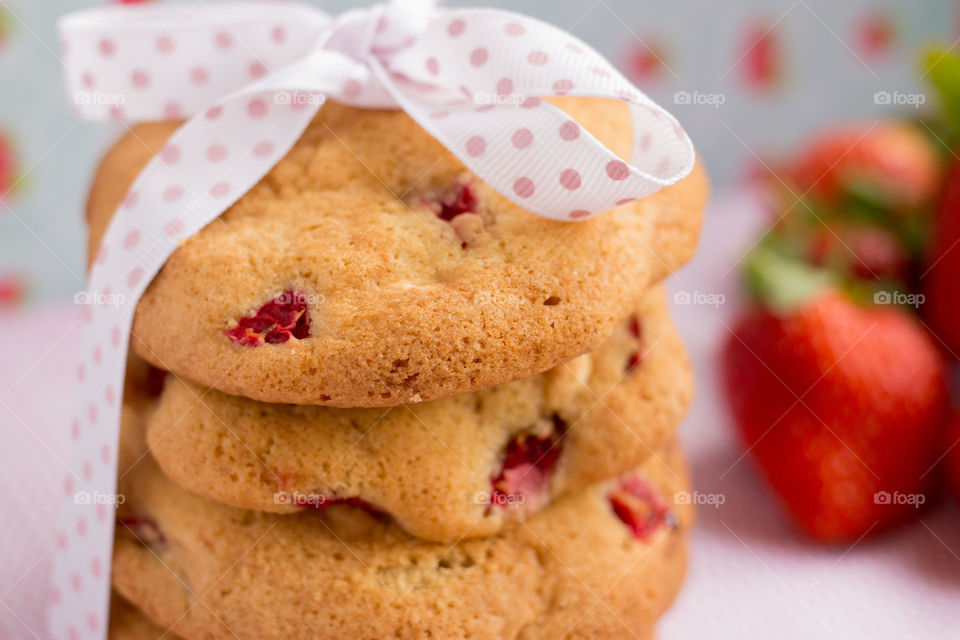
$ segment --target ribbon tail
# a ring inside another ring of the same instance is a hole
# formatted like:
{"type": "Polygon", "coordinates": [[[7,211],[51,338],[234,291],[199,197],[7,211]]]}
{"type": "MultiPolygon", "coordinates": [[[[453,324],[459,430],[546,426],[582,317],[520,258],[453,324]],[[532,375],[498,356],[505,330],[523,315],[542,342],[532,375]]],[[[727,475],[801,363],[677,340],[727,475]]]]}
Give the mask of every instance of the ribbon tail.
{"type": "Polygon", "coordinates": [[[350,81],[363,82],[370,75],[365,66],[334,51],[317,51],[302,60],[241,91],[233,93],[202,114],[193,117],[172,135],[163,152],[154,157],[136,180],[106,232],[89,280],[90,299],[80,357],[75,432],[81,437],[69,461],[68,494],[58,522],[59,545],[53,552],[52,593],[71,594],[70,600],[54,598],[47,616],[51,637],[104,637],[106,622],[101,616],[107,611],[114,513],[94,497],[116,492],[117,428],[120,423],[129,330],[137,303],[145,289],[180,243],[211,222],[255,185],[292,149],[328,95],[339,95],[350,81]],[[92,564],[100,567],[101,583],[86,585],[92,564]]]}

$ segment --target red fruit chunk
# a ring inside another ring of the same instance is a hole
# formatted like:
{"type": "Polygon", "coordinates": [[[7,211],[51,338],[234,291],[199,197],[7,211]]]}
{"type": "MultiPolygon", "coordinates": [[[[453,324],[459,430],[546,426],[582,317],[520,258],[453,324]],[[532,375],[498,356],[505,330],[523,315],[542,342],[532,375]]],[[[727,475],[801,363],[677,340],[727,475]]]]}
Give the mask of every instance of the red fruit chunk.
{"type": "Polygon", "coordinates": [[[635,538],[646,543],[658,529],[667,526],[673,527],[676,523],[669,504],[665,498],[638,474],[631,474],[621,479],[608,497],[612,508],[617,517],[628,527],[635,538]]]}
{"type": "Polygon", "coordinates": [[[234,327],[226,330],[223,333],[236,343],[246,346],[258,346],[264,344],[278,344],[287,342],[290,338],[303,339],[309,336],[309,319],[306,296],[299,292],[288,290],[264,305],[252,316],[241,318],[234,327]]]}
{"type": "Polygon", "coordinates": [[[559,459],[561,451],[561,440],[566,426],[558,416],[553,416],[553,429],[547,434],[528,433],[513,437],[506,446],[503,464],[498,474],[492,477],[491,506],[509,506],[514,505],[535,510],[543,499],[550,476],[559,459]]]}
{"type": "Polygon", "coordinates": [[[474,190],[469,183],[464,182],[457,185],[451,190],[437,203],[433,207],[437,212],[438,217],[445,221],[450,221],[457,216],[466,213],[474,213],[477,211],[478,201],[474,190]]]}
{"type": "Polygon", "coordinates": [[[630,372],[642,363],[644,354],[642,344],[642,324],[638,316],[632,316],[628,322],[628,329],[631,336],[639,343],[638,347],[628,358],[626,367],[626,371],[630,372]]]}
{"type": "Polygon", "coordinates": [[[144,390],[148,397],[158,397],[162,394],[168,372],[163,370],[149,365],[144,382],[144,390]]]}
{"type": "Polygon", "coordinates": [[[452,187],[444,192],[425,197],[420,200],[421,204],[433,211],[438,218],[450,223],[455,233],[462,240],[462,248],[466,248],[476,243],[486,224],[484,217],[479,212],[480,204],[475,191],[468,179],[461,179],[452,187]]]}
{"type": "Polygon", "coordinates": [[[295,505],[305,508],[312,508],[316,510],[324,510],[336,506],[350,506],[360,508],[375,514],[382,514],[385,512],[378,507],[358,497],[339,498],[335,498],[323,496],[310,496],[297,494],[294,500],[295,505]]]}
{"type": "Polygon", "coordinates": [[[142,516],[127,516],[118,518],[117,517],[116,524],[119,529],[124,529],[130,531],[138,540],[141,544],[152,548],[161,547],[166,544],[166,539],[162,532],[154,520],[148,517],[142,516]]]}

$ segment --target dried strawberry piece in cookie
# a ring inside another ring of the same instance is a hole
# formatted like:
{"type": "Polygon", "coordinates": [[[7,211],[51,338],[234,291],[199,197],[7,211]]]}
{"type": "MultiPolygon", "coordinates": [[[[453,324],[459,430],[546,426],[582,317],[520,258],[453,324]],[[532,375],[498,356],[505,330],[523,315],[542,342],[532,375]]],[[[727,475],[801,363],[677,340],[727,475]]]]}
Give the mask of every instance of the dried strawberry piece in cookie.
{"type": "Polygon", "coordinates": [[[480,210],[480,203],[475,190],[469,178],[462,178],[449,189],[438,194],[420,199],[421,204],[434,212],[438,218],[451,224],[454,231],[462,242],[461,246],[465,248],[474,244],[486,226],[485,220],[480,210]]]}
{"type": "Polygon", "coordinates": [[[144,382],[144,391],[148,397],[155,398],[159,397],[162,393],[164,389],[168,372],[153,366],[148,366],[144,382]]]}
{"type": "Polygon", "coordinates": [[[655,532],[663,527],[676,527],[676,520],[665,497],[638,474],[634,473],[621,478],[608,497],[611,506],[615,514],[630,530],[634,538],[647,543],[655,532]]]}
{"type": "Polygon", "coordinates": [[[312,509],[318,511],[323,511],[336,506],[348,506],[363,510],[372,516],[379,518],[383,518],[387,516],[387,512],[375,505],[359,497],[348,497],[344,498],[334,497],[319,493],[309,494],[293,493],[292,500],[293,504],[304,509],[312,509]]]}
{"type": "Polygon", "coordinates": [[[460,181],[437,202],[432,203],[431,208],[435,210],[440,219],[449,222],[458,216],[464,214],[477,212],[479,203],[475,192],[470,182],[466,181],[460,181]]]}
{"type": "Polygon", "coordinates": [[[631,336],[638,344],[637,348],[632,352],[628,358],[626,366],[626,371],[630,373],[643,362],[644,351],[642,342],[643,338],[642,324],[639,316],[632,316],[628,322],[628,330],[631,336]]]}
{"type": "Polygon", "coordinates": [[[124,530],[129,532],[143,545],[152,549],[163,548],[166,544],[167,540],[157,524],[153,519],[146,516],[138,515],[131,515],[117,518],[116,525],[119,530],[124,530]]]}
{"type": "Polygon", "coordinates": [[[501,469],[491,480],[492,488],[489,506],[512,506],[535,510],[542,502],[545,496],[551,474],[558,462],[561,452],[561,440],[567,425],[557,416],[552,417],[552,428],[546,433],[526,433],[513,437],[507,444],[501,469]]]}
{"type": "Polygon", "coordinates": [[[238,344],[245,346],[258,346],[264,344],[279,344],[287,342],[290,338],[303,339],[308,337],[310,327],[306,294],[288,289],[262,306],[254,315],[242,318],[232,327],[224,331],[225,335],[238,344]]]}

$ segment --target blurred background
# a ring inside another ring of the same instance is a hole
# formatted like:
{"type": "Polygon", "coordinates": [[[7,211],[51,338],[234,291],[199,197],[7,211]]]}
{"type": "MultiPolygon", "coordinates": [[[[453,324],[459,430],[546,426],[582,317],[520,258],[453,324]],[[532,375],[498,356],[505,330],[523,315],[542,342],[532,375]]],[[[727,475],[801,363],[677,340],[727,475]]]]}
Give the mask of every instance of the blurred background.
{"type": "MultiPolygon", "coordinates": [[[[642,88],[679,117],[694,139],[718,188],[734,184],[755,172],[760,159],[782,154],[825,123],[866,118],[927,99],[918,73],[920,45],[937,41],[949,47],[958,36],[958,4],[947,0],[725,0],[682,0],[675,2],[624,0],[495,0],[486,2],[541,17],[581,37],[615,62],[642,88]]],[[[62,87],[55,21],[65,12],[104,3],[91,0],[0,0],[0,194],[0,305],[6,306],[70,295],[83,289],[83,205],[93,167],[110,142],[119,135],[118,127],[76,121],[70,116],[62,87]]],[[[312,3],[336,13],[357,4],[347,0],[316,0],[312,3]]],[[[478,3],[453,0],[452,6],[478,3]]]]}

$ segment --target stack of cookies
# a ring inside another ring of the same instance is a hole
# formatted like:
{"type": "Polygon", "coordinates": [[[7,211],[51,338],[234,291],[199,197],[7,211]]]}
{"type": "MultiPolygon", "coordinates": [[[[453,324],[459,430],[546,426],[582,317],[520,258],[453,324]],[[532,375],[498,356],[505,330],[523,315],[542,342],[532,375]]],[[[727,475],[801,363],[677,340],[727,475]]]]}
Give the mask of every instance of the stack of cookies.
{"type": "MultiPolygon", "coordinates": [[[[670,188],[587,221],[566,224],[540,218],[500,196],[401,111],[359,110],[328,102],[295,147],[253,190],[175,252],[137,306],[125,398],[118,520],[114,555],[111,635],[116,638],[238,638],[242,640],[356,638],[647,638],[681,585],[691,510],[674,496],[688,489],[686,469],[673,434],[692,397],[691,371],[658,283],[693,253],[707,187],[701,168],[670,188]]],[[[139,125],[107,154],[89,201],[92,256],[109,220],[139,170],[164,147],[176,124],[139,125]]],[[[555,103],[621,157],[628,157],[631,141],[627,109],[613,100],[559,99],[555,103]]]]}

